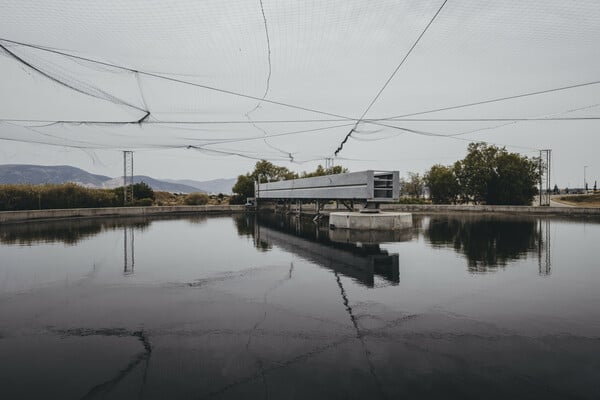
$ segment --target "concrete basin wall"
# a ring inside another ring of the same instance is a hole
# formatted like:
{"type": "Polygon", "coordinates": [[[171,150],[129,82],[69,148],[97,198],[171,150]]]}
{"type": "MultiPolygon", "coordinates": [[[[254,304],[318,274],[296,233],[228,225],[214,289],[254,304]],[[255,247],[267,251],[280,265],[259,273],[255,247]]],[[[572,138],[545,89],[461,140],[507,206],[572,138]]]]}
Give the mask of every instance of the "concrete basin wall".
{"type": "Polygon", "coordinates": [[[412,226],[412,215],[409,213],[390,212],[370,214],[372,213],[346,212],[334,212],[329,215],[329,222],[330,226],[338,229],[365,230],[363,231],[374,230],[396,230],[412,226]]]}
{"type": "Polygon", "coordinates": [[[156,215],[181,214],[206,213],[229,212],[242,212],[246,210],[245,205],[204,205],[200,206],[162,206],[140,207],[122,207],[100,208],[58,209],[40,210],[10,211],[0,212],[0,224],[27,221],[54,219],[88,218],[103,217],[151,216],[156,215]]]}
{"type": "Polygon", "coordinates": [[[442,205],[424,204],[426,205],[416,204],[412,205],[408,204],[381,204],[381,210],[391,211],[437,213],[468,212],[497,213],[534,214],[544,215],[545,214],[570,215],[593,215],[600,216],[600,208],[566,207],[550,207],[528,206],[512,206],[490,205],[442,205]]]}

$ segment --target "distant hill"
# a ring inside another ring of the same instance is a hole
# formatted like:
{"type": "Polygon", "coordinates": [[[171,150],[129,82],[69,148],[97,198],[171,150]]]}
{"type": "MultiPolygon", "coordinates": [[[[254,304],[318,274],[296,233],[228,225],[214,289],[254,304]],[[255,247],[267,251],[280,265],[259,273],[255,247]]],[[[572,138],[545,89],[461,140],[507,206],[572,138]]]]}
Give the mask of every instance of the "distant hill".
{"type": "Polygon", "coordinates": [[[69,166],[45,166],[33,165],[10,164],[6,165],[0,165],[0,184],[59,184],[69,182],[77,183],[83,186],[92,187],[101,187],[104,182],[111,179],[107,176],[91,174],[81,169],[69,166]]]}
{"type": "MultiPolygon", "coordinates": [[[[17,164],[11,164],[7,165],[0,165],[0,184],[60,184],[70,182],[93,188],[114,188],[123,185],[123,177],[112,178],[108,176],[98,175],[92,174],[78,168],[69,166],[48,166],[17,164]]],[[[230,187],[228,191],[222,190],[213,190],[219,181],[225,182],[230,181],[226,179],[203,182],[189,181],[200,184],[216,182],[212,187],[209,183],[206,187],[209,189],[203,189],[203,186],[189,185],[184,183],[185,181],[173,181],[160,180],[147,176],[134,176],[134,184],[143,181],[155,190],[179,193],[206,192],[230,193],[230,187]]]]}
{"type": "Polygon", "coordinates": [[[215,193],[232,194],[232,188],[238,179],[234,178],[230,178],[228,179],[217,179],[205,181],[187,180],[162,179],[163,181],[185,185],[197,188],[198,190],[203,191],[209,193],[215,193]]]}
{"type": "MultiPolygon", "coordinates": [[[[139,183],[143,181],[155,190],[159,191],[163,191],[177,193],[185,193],[202,192],[202,190],[192,186],[164,181],[155,179],[148,176],[138,175],[134,175],[134,183],[139,183]]],[[[113,188],[118,187],[123,185],[123,177],[118,177],[103,182],[102,187],[107,188],[113,188]]]]}

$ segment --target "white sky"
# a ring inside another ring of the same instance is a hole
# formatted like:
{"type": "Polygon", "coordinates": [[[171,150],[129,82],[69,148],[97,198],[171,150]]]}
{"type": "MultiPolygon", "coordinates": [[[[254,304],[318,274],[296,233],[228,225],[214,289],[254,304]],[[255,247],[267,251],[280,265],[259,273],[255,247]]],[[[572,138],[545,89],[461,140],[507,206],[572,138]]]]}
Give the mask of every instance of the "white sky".
{"type": "MultiPolygon", "coordinates": [[[[318,1],[262,0],[234,1],[14,1],[0,0],[0,38],[51,48],[70,54],[260,98],[275,101],[358,119],[435,14],[443,1],[376,1],[358,0],[318,1]]],[[[8,50],[45,73],[88,94],[66,88],[17,61],[7,53],[0,54],[0,119],[95,121],[137,121],[148,109],[151,114],[148,125],[62,124],[40,127],[44,123],[0,122],[0,164],[19,163],[73,165],[95,173],[117,176],[122,172],[122,149],[135,149],[135,173],[161,178],[209,179],[234,176],[251,170],[256,158],[266,158],[296,171],[311,170],[333,153],[350,129],[353,121],[264,123],[250,124],[249,119],[265,121],[331,119],[324,115],[266,103],[257,108],[258,101],[97,65],[48,52],[0,41],[8,50]],[[272,137],[265,142],[263,136],[327,127],[331,129],[272,137]],[[226,124],[184,124],[180,122],[234,122],[226,124]],[[218,153],[185,148],[202,145],[218,153]],[[250,159],[221,153],[238,153],[250,159]],[[168,125],[157,121],[178,121],[168,125]],[[249,140],[214,143],[234,139],[249,140]]],[[[600,80],[600,1],[541,0],[484,2],[473,0],[449,0],[365,118],[384,118],[450,106],[600,80]]],[[[397,121],[384,123],[444,136],[487,128],[455,138],[425,136],[370,124],[361,124],[334,161],[353,170],[388,169],[422,172],[435,163],[449,164],[463,157],[469,140],[485,140],[528,155],[536,155],[535,149],[553,149],[553,183],[568,187],[582,186],[585,164],[590,185],[600,178],[600,120],[574,121],[520,121],[516,122],[397,121]]],[[[600,117],[600,84],[496,103],[422,115],[413,118],[467,118],[600,117]]]]}

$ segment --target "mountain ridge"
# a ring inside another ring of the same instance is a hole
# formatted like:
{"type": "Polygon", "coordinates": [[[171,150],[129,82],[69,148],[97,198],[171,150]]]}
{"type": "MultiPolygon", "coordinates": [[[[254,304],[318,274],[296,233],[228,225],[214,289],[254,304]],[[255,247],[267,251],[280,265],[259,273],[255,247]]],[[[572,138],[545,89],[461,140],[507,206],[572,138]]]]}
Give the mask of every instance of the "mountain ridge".
{"type": "Polygon", "coordinates": [[[182,184],[194,187],[205,191],[211,193],[215,193],[232,194],[232,188],[238,179],[234,178],[219,178],[205,181],[201,181],[186,179],[179,180],[173,179],[160,179],[163,181],[173,183],[182,184]]]}
{"type": "MultiPolygon", "coordinates": [[[[112,188],[123,185],[123,176],[113,178],[103,175],[93,174],[79,168],[66,165],[50,166],[27,164],[5,164],[0,166],[0,184],[59,184],[71,182],[90,188],[112,188]]],[[[205,181],[165,179],[158,179],[143,175],[134,175],[134,184],[143,181],[155,190],[179,193],[203,192],[210,193],[231,193],[231,188],[235,182],[234,178],[222,178],[205,181]]]]}

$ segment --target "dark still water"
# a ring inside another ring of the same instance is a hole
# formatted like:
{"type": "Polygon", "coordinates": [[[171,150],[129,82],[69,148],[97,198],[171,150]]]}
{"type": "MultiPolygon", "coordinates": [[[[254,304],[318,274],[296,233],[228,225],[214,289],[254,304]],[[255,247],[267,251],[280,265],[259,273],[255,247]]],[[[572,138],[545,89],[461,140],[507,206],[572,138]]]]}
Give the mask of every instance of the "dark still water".
{"type": "Polygon", "coordinates": [[[248,215],[199,218],[90,220],[0,226],[0,399],[119,399],[271,398],[276,399],[594,399],[600,398],[600,221],[464,215],[413,216],[413,228],[391,234],[333,231],[305,220],[248,215]]]}

